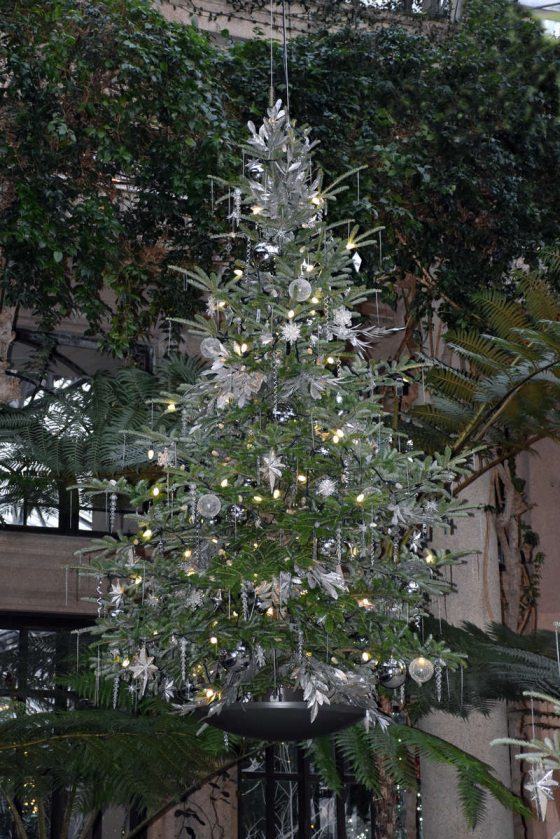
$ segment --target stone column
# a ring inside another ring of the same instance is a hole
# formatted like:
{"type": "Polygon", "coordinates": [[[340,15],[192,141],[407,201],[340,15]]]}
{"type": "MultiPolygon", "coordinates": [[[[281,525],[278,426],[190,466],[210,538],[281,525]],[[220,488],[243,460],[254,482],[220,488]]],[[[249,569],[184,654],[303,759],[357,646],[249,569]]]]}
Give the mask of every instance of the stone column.
{"type": "MultiPolygon", "coordinates": [[[[464,565],[453,568],[453,580],[458,592],[447,596],[446,620],[457,625],[467,620],[483,627],[492,621],[501,621],[499,566],[492,514],[479,509],[469,519],[457,519],[454,533],[438,534],[434,547],[447,547],[453,551],[473,550],[464,565]]],[[[456,773],[452,767],[440,767],[422,760],[422,785],[425,839],[513,839],[513,815],[488,795],[486,815],[474,831],[469,830],[465,821],[456,787],[456,773]]],[[[487,717],[475,713],[466,721],[442,712],[435,712],[423,720],[421,727],[426,731],[446,739],[494,767],[498,778],[509,787],[510,783],[509,749],[502,747],[490,747],[489,742],[495,738],[507,736],[506,705],[500,705],[487,717]]],[[[490,502],[490,478],[485,474],[469,488],[467,501],[471,504],[485,506],[490,502]]]]}

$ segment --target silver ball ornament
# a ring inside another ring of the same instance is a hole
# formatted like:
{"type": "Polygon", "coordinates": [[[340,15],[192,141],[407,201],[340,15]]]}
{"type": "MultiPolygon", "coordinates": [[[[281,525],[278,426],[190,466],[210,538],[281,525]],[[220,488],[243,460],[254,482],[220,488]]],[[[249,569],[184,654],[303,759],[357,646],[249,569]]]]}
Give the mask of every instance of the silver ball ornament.
{"type": "Polygon", "coordinates": [[[253,256],[256,262],[260,264],[268,264],[272,262],[274,258],[279,252],[279,246],[266,242],[256,244],[253,250],[253,256]]]}
{"type": "Polygon", "coordinates": [[[380,685],[388,689],[396,689],[400,687],[404,684],[406,677],[406,665],[402,660],[398,660],[391,658],[381,664],[378,671],[378,676],[380,685]]]}
{"type": "Polygon", "coordinates": [[[247,522],[248,514],[246,509],[240,505],[236,504],[229,506],[227,511],[229,519],[240,524],[247,522]]]}
{"type": "Polygon", "coordinates": [[[285,424],[296,417],[296,414],[294,410],[290,405],[283,403],[279,403],[276,408],[272,408],[271,414],[273,420],[280,424],[285,424]]]}

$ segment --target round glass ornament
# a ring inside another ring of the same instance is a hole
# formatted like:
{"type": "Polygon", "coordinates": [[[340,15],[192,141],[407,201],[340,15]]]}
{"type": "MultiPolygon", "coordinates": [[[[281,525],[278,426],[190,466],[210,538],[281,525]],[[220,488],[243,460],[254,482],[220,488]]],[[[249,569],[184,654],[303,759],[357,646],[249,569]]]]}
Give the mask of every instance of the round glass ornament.
{"type": "Polygon", "coordinates": [[[217,338],[211,337],[206,337],[201,341],[200,348],[200,353],[204,358],[211,359],[215,359],[222,355],[224,349],[221,343],[217,338]]]}
{"type": "Polygon", "coordinates": [[[312,287],[310,282],[303,277],[299,277],[291,282],[288,288],[290,297],[298,302],[303,302],[309,299],[312,293],[312,287]]]}
{"type": "Polygon", "coordinates": [[[200,515],[205,518],[211,519],[218,515],[221,509],[221,501],[217,496],[211,493],[203,494],[198,500],[197,505],[197,510],[200,515]]]}
{"type": "Polygon", "coordinates": [[[434,673],[434,665],[430,660],[422,656],[413,659],[410,663],[409,668],[410,675],[419,686],[430,680],[434,673]]]}

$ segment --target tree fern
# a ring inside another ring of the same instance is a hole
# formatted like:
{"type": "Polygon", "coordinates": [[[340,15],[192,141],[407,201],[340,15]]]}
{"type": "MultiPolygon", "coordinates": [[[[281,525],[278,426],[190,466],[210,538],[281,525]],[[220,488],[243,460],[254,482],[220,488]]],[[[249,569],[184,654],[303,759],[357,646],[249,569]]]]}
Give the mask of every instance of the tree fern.
{"type": "Polygon", "coordinates": [[[495,335],[502,338],[511,338],[512,333],[516,330],[525,328],[530,325],[526,308],[520,303],[507,298],[500,292],[494,289],[488,289],[474,295],[473,300],[479,306],[483,320],[488,324],[495,335]]]}
{"type": "Polygon", "coordinates": [[[378,763],[380,755],[376,753],[371,739],[363,726],[357,725],[346,729],[335,735],[335,742],[343,756],[349,770],[355,777],[357,782],[374,792],[378,792],[380,787],[380,780],[378,763]]]}
{"type": "Polygon", "coordinates": [[[503,348],[498,348],[490,336],[486,336],[478,332],[462,330],[448,333],[446,337],[446,343],[458,356],[466,360],[479,371],[489,375],[509,364],[515,355],[515,351],[507,352],[503,348]]]}
{"type": "Polygon", "coordinates": [[[336,760],[335,747],[333,739],[329,737],[319,737],[308,742],[307,751],[313,762],[314,767],[327,787],[338,794],[342,793],[343,783],[338,770],[336,760]]]}

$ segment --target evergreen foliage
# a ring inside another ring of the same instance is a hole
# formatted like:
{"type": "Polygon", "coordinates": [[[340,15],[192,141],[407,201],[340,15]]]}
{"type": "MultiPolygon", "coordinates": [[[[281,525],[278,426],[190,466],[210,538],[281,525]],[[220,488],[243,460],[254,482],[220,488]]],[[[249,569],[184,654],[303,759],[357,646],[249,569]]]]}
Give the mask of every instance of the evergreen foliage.
{"type": "MultiPolygon", "coordinates": [[[[102,330],[113,351],[124,354],[161,314],[189,315],[198,295],[167,268],[174,261],[211,263],[214,230],[208,174],[232,169],[231,147],[248,115],[262,112],[268,86],[268,43],[255,41],[218,50],[193,28],[168,23],[144,0],[95,0],[81,5],[69,0],[49,0],[39,6],[30,0],[19,0],[5,8],[0,45],[0,109],[3,127],[0,149],[2,180],[0,251],[4,305],[28,306],[50,329],[65,315],[80,310],[93,330],[102,330]],[[102,286],[113,290],[114,303],[101,295],[102,286]]],[[[458,303],[439,312],[456,323],[465,320],[471,293],[485,286],[499,286],[513,259],[534,253],[556,235],[556,209],[559,203],[558,45],[544,38],[536,22],[508,0],[468,0],[461,26],[418,33],[396,25],[369,31],[355,28],[296,39],[288,46],[294,118],[316,127],[320,162],[330,180],[356,166],[364,165],[359,186],[330,209],[334,218],[356,218],[367,229],[375,219],[386,227],[381,248],[364,255],[369,284],[381,282],[388,273],[413,285],[417,311],[426,311],[425,297],[458,303]]],[[[282,92],[281,55],[275,50],[275,79],[282,92]]],[[[387,297],[394,297],[399,287],[385,282],[387,297]]]]}

